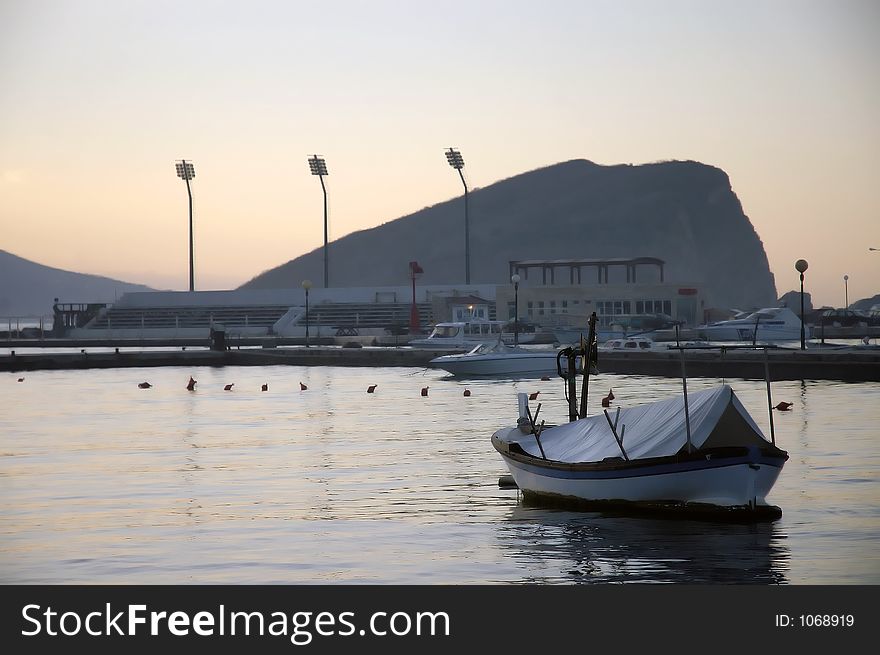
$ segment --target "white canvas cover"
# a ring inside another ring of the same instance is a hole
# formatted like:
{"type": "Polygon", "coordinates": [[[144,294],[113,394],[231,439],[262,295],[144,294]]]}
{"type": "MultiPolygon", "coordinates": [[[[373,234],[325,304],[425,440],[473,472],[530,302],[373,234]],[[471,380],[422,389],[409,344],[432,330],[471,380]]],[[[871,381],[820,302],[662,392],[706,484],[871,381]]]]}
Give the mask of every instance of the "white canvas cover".
{"type": "MultiPolygon", "coordinates": [[[[678,396],[671,399],[620,410],[617,432],[620,436],[622,426],[626,426],[622,443],[630,460],[673,455],[687,443],[683,396],[678,396]]],[[[597,415],[548,429],[541,433],[540,440],[547,459],[572,463],[600,461],[608,457],[620,457],[621,453],[605,415],[597,415]]],[[[751,445],[766,440],[758,427],[727,384],[715,388],[687,394],[692,444],[699,449],[716,430],[722,417],[728,409],[737,413],[743,418],[735,417],[737,424],[742,426],[742,445],[751,445]]],[[[525,451],[536,456],[541,456],[534,435],[521,433],[517,428],[505,435],[507,440],[518,442],[525,451]]],[[[608,409],[613,423],[617,409],[608,409]]]]}

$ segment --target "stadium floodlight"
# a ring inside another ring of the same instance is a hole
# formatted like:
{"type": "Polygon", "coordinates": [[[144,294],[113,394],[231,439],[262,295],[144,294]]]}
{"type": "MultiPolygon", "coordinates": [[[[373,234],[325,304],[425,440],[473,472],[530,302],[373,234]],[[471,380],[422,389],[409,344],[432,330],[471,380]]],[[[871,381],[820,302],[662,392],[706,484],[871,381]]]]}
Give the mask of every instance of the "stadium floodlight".
{"type": "Polygon", "coordinates": [[[462,170],[464,166],[464,162],[461,153],[450,146],[445,153],[448,162],[450,166],[458,171],[461,180],[464,187],[464,202],[465,210],[464,214],[465,222],[465,283],[470,285],[470,259],[469,236],[468,195],[468,188],[462,170]]]}
{"type": "Polygon", "coordinates": [[[179,160],[175,165],[177,176],[184,180],[186,183],[189,201],[189,291],[194,291],[194,264],[193,241],[193,221],[192,196],[190,182],[195,176],[194,167],[192,163],[185,160],[179,160]]]}
{"type": "Polygon", "coordinates": [[[328,288],[328,273],[329,269],[328,254],[328,226],[327,193],[323,178],[324,176],[328,175],[327,167],[324,159],[316,154],[308,159],[311,173],[313,175],[319,176],[323,193],[324,201],[324,239],[323,256],[324,278],[324,288],[328,288]]]}

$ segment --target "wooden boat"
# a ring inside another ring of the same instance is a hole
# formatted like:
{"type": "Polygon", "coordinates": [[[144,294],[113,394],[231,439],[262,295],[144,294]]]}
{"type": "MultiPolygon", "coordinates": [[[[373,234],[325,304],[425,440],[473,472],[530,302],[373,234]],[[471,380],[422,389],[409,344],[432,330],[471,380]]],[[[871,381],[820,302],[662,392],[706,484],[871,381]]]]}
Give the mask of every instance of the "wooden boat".
{"type": "Polygon", "coordinates": [[[779,518],[781,511],[766,500],[789,455],[776,446],[773,431],[768,441],[728,384],[688,395],[684,375],[682,396],[629,408],[586,417],[586,401],[590,372],[598,357],[593,330],[590,339],[580,347],[559,351],[558,373],[566,380],[570,422],[556,427],[537,423],[539,408],[533,416],[524,393],[519,395],[520,415],[517,425],[496,431],[491,440],[526,499],[591,507],[717,514],[758,520],[779,518]],[[582,371],[584,383],[580,406],[577,402],[575,376],[582,371]],[[565,358],[569,362],[565,371],[561,364],[565,358]],[[578,362],[590,361],[586,368],[578,362]]]}

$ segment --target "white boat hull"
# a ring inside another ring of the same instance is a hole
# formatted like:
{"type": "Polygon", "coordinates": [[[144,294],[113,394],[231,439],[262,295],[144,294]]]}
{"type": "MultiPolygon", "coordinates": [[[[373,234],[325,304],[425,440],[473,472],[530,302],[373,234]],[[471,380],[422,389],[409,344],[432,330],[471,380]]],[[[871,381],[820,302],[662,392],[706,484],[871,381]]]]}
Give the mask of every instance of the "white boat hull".
{"type": "Polygon", "coordinates": [[[554,350],[546,352],[522,353],[496,355],[466,355],[437,357],[429,363],[431,367],[443,369],[454,375],[490,376],[495,375],[553,375],[557,374],[556,358],[557,354],[554,350]]]}
{"type": "Polygon", "coordinates": [[[705,505],[723,508],[756,508],[768,506],[766,498],[776,481],[787,457],[762,455],[754,449],[734,455],[707,454],[682,459],[658,458],[649,462],[626,462],[582,464],[569,464],[544,460],[532,456],[509,453],[507,442],[495,435],[493,443],[502,456],[516,484],[524,493],[546,498],[602,504],[627,503],[654,505],[705,505]]]}
{"type": "Polygon", "coordinates": [[[756,335],[754,326],[744,326],[711,326],[699,328],[699,332],[709,341],[750,341],[754,340],[762,342],[773,341],[795,341],[800,339],[800,328],[793,328],[789,326],[769,327],[765,328],[759,325],[756,335]]]}

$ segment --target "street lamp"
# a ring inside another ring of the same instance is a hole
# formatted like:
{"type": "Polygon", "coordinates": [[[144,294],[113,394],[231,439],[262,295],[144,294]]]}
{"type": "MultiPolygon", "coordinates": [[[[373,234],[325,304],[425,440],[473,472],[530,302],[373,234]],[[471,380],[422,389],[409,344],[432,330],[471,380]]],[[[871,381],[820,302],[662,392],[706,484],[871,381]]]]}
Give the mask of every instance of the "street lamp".
{"type": "Polygon", "coordinates": [[[194,291],[194,267],[193,244],[193,221],[192,198],[190,182],[194,177],[194,167],[192,163],[185,160],[180,160],[175,165],[177,176],[184,180],[186,183],[189,201],[189,291],[194,291]]]}
{"type": "Polygon", "coordinates": [[[808,268],[808,261],[799,258],[795,264],[795,269],[799,272],[800,282],[800,297],[801,311],[800,315],[801,321],[801,350],[806,350],[805,341],[804,312],[804,291],[803,287],[804,283],[804,273],[808,268]]]}
{"type": "Polygon", "coordinates": [[[849,306],[848,301],[848,279],[849,279],[848,275],[844,275],[845,289],[845,309],[848,309],[849,306]]]}
{"type": "Polygon", "coordinates": [[[450,147],[445,153],[449,165],[458,171],[464,188],[464,202],[465,210],[464,214],[465,222],[465,283],[470,285],[470,261],[469,238],[468,196],[468,188],[462,172],[464,166],[464,162],[460,152],[450,147]]]}
{"type": "Polygon", "coordinates": [[[518,343],[518,286],[521,279],[518,274],[513,274],[511,277],[511,281],[514,285],[515,296],[514,337],[514,346],[517,347],[518,343]]]}
{"type": "Polygon", "coordinates": [[[412,280],[412,301],[410,317],[410,332],[413,334],[420,334],[420,329],[419,313],[416,303],[416,279],[423,275],[423,270],[416,260],[409,263],[410,276],[412,280]]]}
{"type": "Polygon", "coordinates": [[[306,347],[309,347],[309,291],[312,286],[312,281],[307,279],[302,281],[301,285],[305,292],[305,302],[306,324],[306,347]]]}
{"type": "Polygon", "coordinates": [[[317,155],[313,155],[308,161],[310,166],[311,174],[319,176],[322,188],[324,200],[324,235],[323,258],[324,288],[328,288],[328,221],[327,198],[327,193],[323,178],[328,173],[325,160],[317,155]]]}

